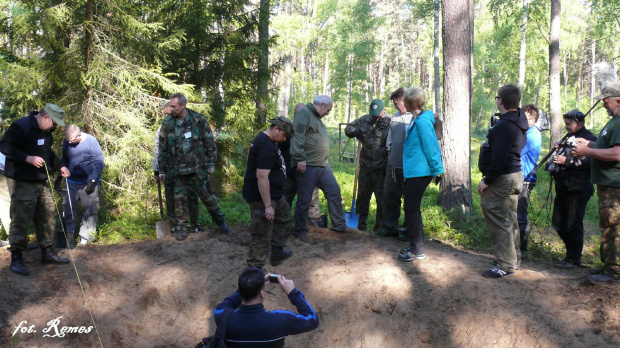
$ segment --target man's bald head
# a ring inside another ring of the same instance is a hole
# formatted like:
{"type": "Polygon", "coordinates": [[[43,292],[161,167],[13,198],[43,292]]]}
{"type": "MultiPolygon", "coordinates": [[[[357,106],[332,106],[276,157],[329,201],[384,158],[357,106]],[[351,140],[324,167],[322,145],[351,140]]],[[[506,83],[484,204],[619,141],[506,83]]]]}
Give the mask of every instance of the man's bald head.
{"type": "Polygon", "coordinates": [[[298,103],[294,108],[294,114],[295,114],[300,110],[305,107],[305,104],[301,103],[298,103]]]}

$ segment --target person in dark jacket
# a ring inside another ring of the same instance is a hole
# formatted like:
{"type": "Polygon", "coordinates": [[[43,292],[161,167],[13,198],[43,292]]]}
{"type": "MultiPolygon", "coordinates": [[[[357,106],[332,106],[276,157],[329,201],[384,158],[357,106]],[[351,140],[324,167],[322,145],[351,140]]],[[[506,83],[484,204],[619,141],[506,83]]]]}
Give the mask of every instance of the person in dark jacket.
{"type": "Polygon", "coordinates": [[[238,291],[227,298],[217,306],[214,312],[216,324],[222,325],[221,319],[226,310],[236,310],[230,316],[225,337],[226,347],[231,348],[269,348],[284,347],[285,336],[300,334],[316,329],[319,324],[318,317],[312,307],[306,300],[302,292],[296,288],[293,281],[282,276],[277,276],[279,286],[288,297],[291,303],[297,308],[298,314],[288,311],[277,310],[273,311],[266,311],[263,305],[265,294],[264,286],[269,283],[269,274],[265,275],[259,268],[247,268],[240,275],[238,281],[238,291]]]}
{"type": "MultiPolygon", "coordinates": [[[[555,189],[556,193],[552,218],[552,225],[566,246],[566,257],[554,265],[559,268],[566,269],[582,266],[582,253],[584,237],[583,221],[587,204],[595,189],[590,181],[590,167],[591,159],[587,157],[577,159],[572,155],[570,147],[553,158],[553,162],[557,164],[559,170],[551,173],[555,180],[555,189]]],[[[575,108],[563,115],[565,127],[570,136],[595,142],[596,138],[584,125],[585,115],[575,108]]]]}
{"type": "Polygon", "coordinates": [[[70,260],[58,256],[52,247],[53,235],[56,222],[56,212],[49,181],[49,175],[59,171],[65,179],[70,176],[70,172],[52,150],[53,139],[52,133],[59,125],[64,126],[64,110],[53,104],[48,104],[38,112],[32,112],[26,117],[21,118],[12,123],[0,142],[0,152],[6,155],[5,174],[11,198],[11,220],[9,238],[11,257],[10,269],[19,275],[28,276],[29,272],[24,263],[22,251],[27,249],[28,241],[27,235],[31,223],[33,222],[38,242],[42,252],[41,262],[45,264],[67,264],[70,260]]]}
{"type": "Polygon", "coordinates": [[[483,178],[478,186],[478,190],[481,195],[481,206],[493,245],[496,267],[484,272],[482,276],[490,278],[499,278],[513,275],[519,266],[520,260],[519,240],[520,236],[517,215],[518,198],[523,186],[524,179],[521,166],[521,154],[526,141],[526,132],[528,128],[528,123],[525,113],[519,108],[521,97],[521,90],[515,84],[507,84],[499,89],[496,99],[497,107],[501,114],[498,121],[488,132],[488,146],[481,151],[479,165],[483,178]]]}

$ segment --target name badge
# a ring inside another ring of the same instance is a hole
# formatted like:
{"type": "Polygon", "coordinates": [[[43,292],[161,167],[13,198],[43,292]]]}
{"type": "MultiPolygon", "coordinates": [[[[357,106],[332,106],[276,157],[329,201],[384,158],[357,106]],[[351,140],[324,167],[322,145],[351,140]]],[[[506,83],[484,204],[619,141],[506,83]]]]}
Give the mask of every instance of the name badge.
{"type": "Polygon", "coordinates": [[[184,135],[186,139],[191,137],[192,133],[190,132],[186,132],[184,135]]]}
{"type": "Polygon", "coordinates": [[[44,145],[44,143],[45,139],[38,139],[38,144],[39,146],[44,145]]]}

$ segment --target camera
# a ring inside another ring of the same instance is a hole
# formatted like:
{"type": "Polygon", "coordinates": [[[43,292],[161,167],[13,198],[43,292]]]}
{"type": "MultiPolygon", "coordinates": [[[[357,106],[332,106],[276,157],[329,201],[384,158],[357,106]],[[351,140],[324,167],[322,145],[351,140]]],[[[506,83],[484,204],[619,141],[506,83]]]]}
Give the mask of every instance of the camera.
{"type": "Polygon", "coordinates": [[[281,275],[275,274],[270,274],[268,278],[269,282],[270,283],[275,284],[279,284],[278,277],[281,275]]]}

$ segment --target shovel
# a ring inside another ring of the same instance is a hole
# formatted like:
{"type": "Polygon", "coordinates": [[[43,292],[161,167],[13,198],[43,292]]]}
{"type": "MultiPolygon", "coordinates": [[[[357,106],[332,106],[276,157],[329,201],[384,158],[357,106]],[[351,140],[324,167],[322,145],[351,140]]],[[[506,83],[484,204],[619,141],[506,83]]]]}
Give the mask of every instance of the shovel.
{"type": "Polygon", "coordinates": [[[359,167],[359,161],[361,149],[361,141],[358,141],[358,145],[356,157],[355,179],[354,183],[352,205],[351,212],[345,212],[344,216],[345,218],[346,226],[350,228],[357,228],[359,220],[359,214],[355,212],[355,208],[357,188],[359,167]]]}
{"type": "Polygon", "coordinates": [[[157,238],[162,238],[167,236],[170,235],[170,229],[169,222],[164,219],[163,207],[161,189],[161,184],[159,180],[157,182],[158,188],[158,192],[159,202],[161,221],[158,221],[155,223],[156,227],[156,232],[157,238]]]}

